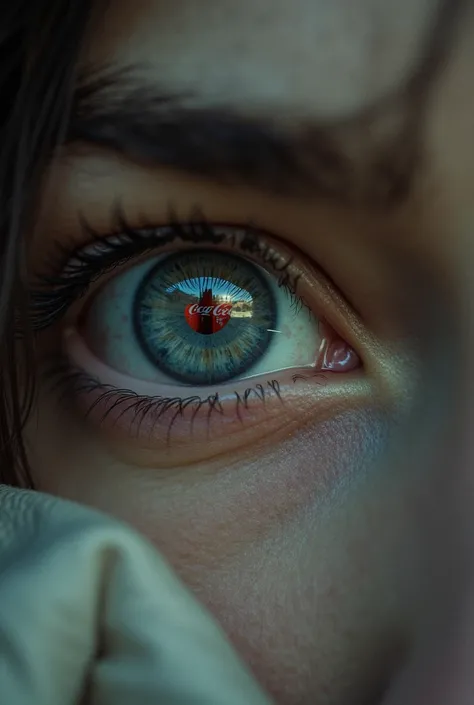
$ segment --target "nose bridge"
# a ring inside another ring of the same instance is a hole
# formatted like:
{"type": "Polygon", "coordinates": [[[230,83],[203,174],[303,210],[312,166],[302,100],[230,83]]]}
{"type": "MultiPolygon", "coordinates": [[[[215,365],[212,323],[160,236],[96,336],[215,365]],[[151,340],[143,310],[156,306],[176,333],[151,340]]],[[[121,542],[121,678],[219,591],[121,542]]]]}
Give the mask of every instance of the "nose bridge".
{"type": "Polygon", "coordinates": [[[413,464],[414,472],[420,471],[419,535],[422,580],[415,610],[417,621],[413,629],[413,641],[404,665],[395,677],[381,705],[473,705],[474,698],[474,318],[462,301],[474,299],[474,283],[469,276],[463,287],[460,276],[457,294],[438,319],[446,334],[442,341],[439,328],[427,326],[423,338],[427,348],[419,353],[427,362],[419,388],[420,406],[409,423],[423,429],[417,458],[413,464]],[[420,415],[426,421],[420,425],[420,415]]]}
{"type": "MultiPolygon", "coordinates": [[[[439,380],[440,395],[437,401],[439,428],[432,433],[432,445],[434,453],[429,474],[426,479],[431,492],[426,491],[430,499],[425,541],[430,548],[431,560],[444,585],[442,597],[447,607],[453,602],[465,613],[467,619],[474,618],[474,609],[469,606],[474,598],[474,314],[474,308],[471,303],[474,299],[474,279],[471,275],[469,264],[457,267],[457,289],[445,310],[445,321],[442,326],[450,340],[440,347],[439,361],[441,372],[430,382],[435,391],[439,380]]],[[[473,242],[465,252],[474,256],[473,242]]],[[[471,669],[474,674],[474,649],[471,669]]]]}

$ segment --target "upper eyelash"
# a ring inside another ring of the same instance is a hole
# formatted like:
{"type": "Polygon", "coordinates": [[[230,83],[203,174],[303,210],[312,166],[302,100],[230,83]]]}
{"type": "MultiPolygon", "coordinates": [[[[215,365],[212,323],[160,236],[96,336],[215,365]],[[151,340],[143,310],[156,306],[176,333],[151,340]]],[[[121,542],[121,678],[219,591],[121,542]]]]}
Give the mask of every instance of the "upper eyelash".
{"type": "MultiPolygon", "coordinates": [[[[191,219],[185,222],[179,220],[170,207],[167,224],[160,226],[143,225],[137,229],[130,225],[119,203],[112,211],[112,234],[105,236],[93,229],[84,217],[79,218],[82,228],[88,235],[88,244],[71,249],[61,243],[56,243],[56,252],[49,264],[50,270],[57,270],[59,274],[40,274],[36,278],[40,286],[31,292],[30,318],[33,329],[37,331],[48,327],[64,314],[74,302],[84,296],[88,289],[99,277],[128,262],[135,256],[156,250],[158,245],[165,246],[176,239],[186,242],[212,244],[221,244],[228,236],[215,232],[220,227],[246,229],[241,225],[237,226],[218,224],[211,225],[199,209],[194,209],[191,219]]],[[[238,247],[246,253],[257,254],[262,263],[270,266],[278,276],[278,285],[285,289],[291,297],[293,306],[297,312],[307,305],[297,294],[298,275],[292,277],[288,270],[294,258],[289,259],[282,264],[269,246],[262,243],[255,230],[255,224],[248,223],[246,235],[238,247]]],[[[230,245],[235,245],[235,239],[230,245]]]]}

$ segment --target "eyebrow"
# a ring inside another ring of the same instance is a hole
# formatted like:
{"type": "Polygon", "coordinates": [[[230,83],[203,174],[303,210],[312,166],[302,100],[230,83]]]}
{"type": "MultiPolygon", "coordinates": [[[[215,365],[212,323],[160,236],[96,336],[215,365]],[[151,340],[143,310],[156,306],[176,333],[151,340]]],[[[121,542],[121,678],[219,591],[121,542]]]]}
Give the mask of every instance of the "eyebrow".
{"type": "Polygon", "coordinates": [[[420,164],[420,128],[423,104],[428,85],[445,57],[461,0],[444,0],[421,61],[398,95],[390,97],[352,117],[327,125],[316,121],[295,123],[292,128],[271,118],[246,115],[232,106],[198,105],[199,95],[174,94],[149,79],[135,67],[85,69],[79,79],[74,98],[66,143],[83,142],[111,149],[132,161],[155,167],[169,167],[211,179],[219,183],[252,187],[279,195],[336,200],[343,203],[364,202],[378,208],[390,207],[402,201],[410,192],[413,178],[420,164]],[[391,120],[394,114],[398,115],[397,130],[382,141],[373,139],[374,127],[385,119],[391,120]]]}
{"type": "MultiPolygon", "coordinates": [[[[133,71],[120,71],[101,75],[82,84],[77,90],[66,142],[85,142],[110,149],[135,162],[154,167],[169,167],[208,178],[219,183],[252,187],[274,194],[304,197],[318,196],[327,199],[350,200],[357,188],[357,176],[354,163],[341,142],[352,130],[362,135],[361,117],[340,125],[326,126],[307,124],[290,129],[281,127],[271,118],[259,118],[242,115],[232,108],[206,106],[197,108],[191,106],[198,96],[171,94],[160,90],[156,83],[149,83],[133,71]]],[[[397,189],[397,174],[387,169],[391,182],[388,187],[393,191],[397,189]]],[[[380,183],[381,169],[372,176],[380,183]]]]}

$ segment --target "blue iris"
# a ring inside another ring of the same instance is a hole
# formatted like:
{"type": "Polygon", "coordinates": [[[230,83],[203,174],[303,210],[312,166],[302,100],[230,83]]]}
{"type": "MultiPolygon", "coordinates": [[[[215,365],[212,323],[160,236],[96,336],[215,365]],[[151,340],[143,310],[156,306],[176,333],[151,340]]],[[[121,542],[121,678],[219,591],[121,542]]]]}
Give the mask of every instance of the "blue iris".
{"type": "Polygon", "coordinates": [[[133,306],[135,331],[141,348],[152,364],[178,382],[198,386],[204,386],[224,383],[249,372],[267,350],[272,339],[272,332],[277,326],[277,308],[274,294],[260,268],[245,258],[219,251],[207,250],[195,250],[169,255],[149,271],[137,288],[133,306]]]}

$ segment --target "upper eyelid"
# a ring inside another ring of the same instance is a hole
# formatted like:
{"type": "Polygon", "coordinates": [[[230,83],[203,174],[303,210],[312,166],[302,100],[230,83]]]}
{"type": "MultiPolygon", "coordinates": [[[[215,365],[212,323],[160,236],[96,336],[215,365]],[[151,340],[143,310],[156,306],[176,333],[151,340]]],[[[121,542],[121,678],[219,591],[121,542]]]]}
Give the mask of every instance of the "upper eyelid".
{"type": "MultiPolygon", "coordinates": [[[[171,223],[155,225],[146,223],[135,227],[129,227],[124,215],[127,232],[143,234],[145,230],[161,233],[172,226],[208,228],[212,232],[216,229],[223,228],[248,232],[259,243],[270,243],[268,250],[271,256],[272,252],[278,253],[281,265],[279,273],[284,277],[284,267],[296,278],[293,282],[294,290],[289,292],[294,296],[295,305],[305,307],[309,313],[328,323],[334,331],[360,354],[362,340],[366,349],[369,343],[378,349],[379,345],[371,332],[367,330],[361,314],[353,304],[346,298],[337,285],[313,259],[310,254],[301,250],[297,245],[289,244],[289,238],[260,226],[250,219],[236,223],[213,222],[205,217],[199,209],[194,210],[200,219],[179,221],[174,215],[170,216],[171,223]]],[[[46,284],[46,288],[32,290],[31,297],[33,305],[29,315],[35,332],[47,329],[65,316],[76,301],[87,294],[92,281],[88,282],[88,286],[68,302],[63,303],[60,311],[54,310],[54,303],[60,303],[52,301],[52,292],[57,293],[53,275],[39,276],[38,281],[46,284]]],[[[59,251],[62,257],[52,271],[60,272],[72,258],[76,257],[94,243],[104,243],[124,234],[117,227],[108,235],[95,230],[83,219],[87,232],[88,241],[78,246],[77,239],[69,253],[67,247],[61,246],[59,251]]],[[[141,253],[134,252],[130,258],[126,258],[115,265],[130,261],[155,251],[158,255],[160,237],[157,236],[154,244],[143,248],[141,253]]],[[[278,268],[273,268],[273,273],[278,275],[278,268]]],[[[100,277],[106,274],[101,267],[100,277]]],[[[266,265],[261,259],[259,264],[266,265]]],[[[207,243],[200,243],[205,247],[207,243]]]]}
{"type": "Polygon", "coordinates": [[[78,258],[90,248],[95,246],[99,248],[107,244],[112,245],[114,238],[123,240],[128,236],[135,238],[140,235],[146,238],[156,237],[156,243],[150,250],[159,244],[163,245],[166,241],[166,231],[172,231],[174,240],[179,229],[183,241],[193,240],[192,236],[199,234],[195,242],[201,242],[204,235],[208,243],[218,244],[223,239],[215,236],[216,229],[242,229],[275,239],[279,239],[277,234],[267,232],[256,223],[253,219],[246,222],[214,222],[207,219],[200,208],[195,206],[187,218],[179,218],[170,202],[167,215],[160,223],[149,220],[132,227],[119,200],[111,209],[110,225],[106,233],[94,229],[82,213],[78,213],[78,220],[83,236],[80,242],[75,242],[65,245],[60,242],[55,242],[56,252],[49,258],[48,269],[56,271],[64,269],[69,261],[78,258]]]}
{"type": "Polygon", "coordinates": [[[59,245],[56,261],[52,260],[48,268],[55,273],[39,274],[35,278],[39,285],[32,290],[30,317],[35,331],[49,327],[68,310],[75,300],[82,298],[94,281],[124,263],[167,246],[178,239],[184,242],[191,242],[198,246],[218,245],[226,242],[234,248],[240,234],[242,240],[239,246],[244,255],[258,253],[263,264],[271,265],[274,273],[280,276],[280,283],[296,298],[298,277],[288,274],[293,257],[287,259],[277,254],[269,245],[264,244],[265,238],[278,239],[273,233],[269,233],[253,225],[215,223],[205,220],[201,213],[199,220],[179,221],[172,215],[168,224],[132,227],[121,211],[116,211],[114,216],[118,224],[110,235],[102,235],[93,229],[83,217],[80,222],[90,241],[68,252],[67,246],[59,245]],[[111,257],[108,263],[103,262],[108,253],[111,257]],[[101,250],[102,263],[97,265],[101,250]],[[127,245],[130,249],[126,255],[127,245]],[[95,267],[95,273],[90,271],[95,267]]]}

